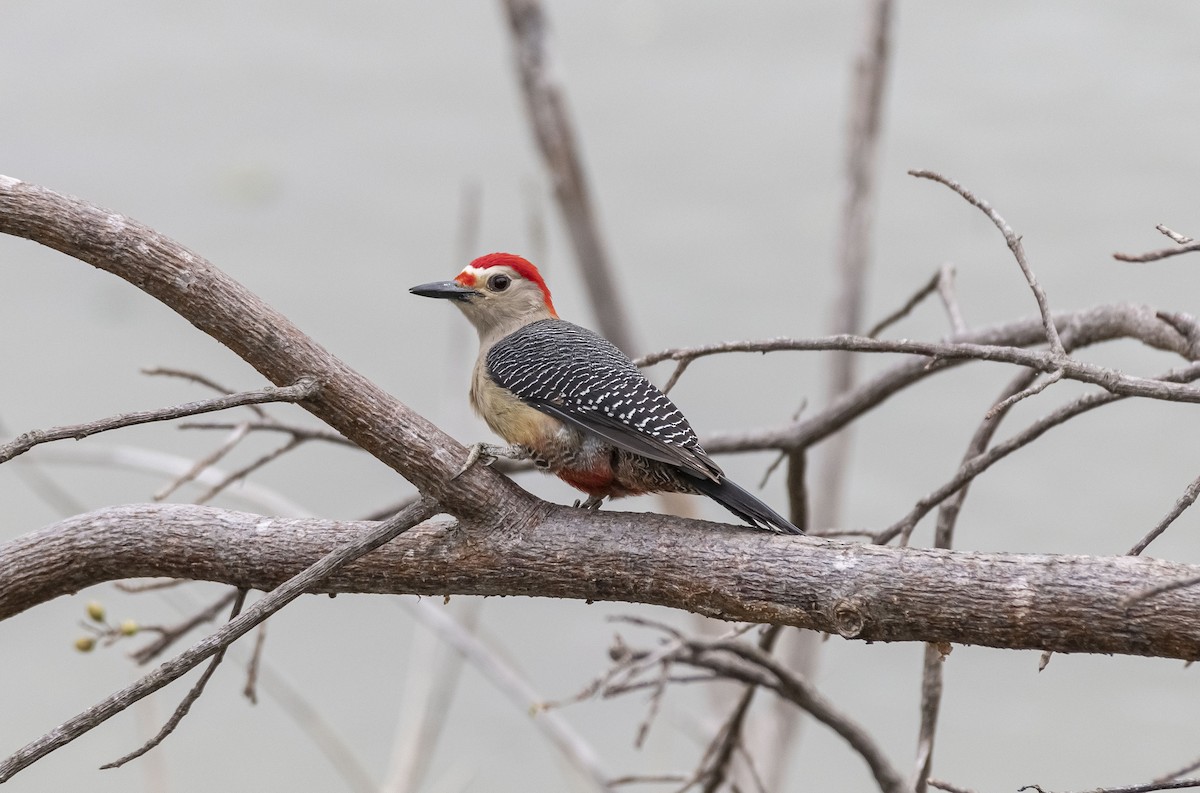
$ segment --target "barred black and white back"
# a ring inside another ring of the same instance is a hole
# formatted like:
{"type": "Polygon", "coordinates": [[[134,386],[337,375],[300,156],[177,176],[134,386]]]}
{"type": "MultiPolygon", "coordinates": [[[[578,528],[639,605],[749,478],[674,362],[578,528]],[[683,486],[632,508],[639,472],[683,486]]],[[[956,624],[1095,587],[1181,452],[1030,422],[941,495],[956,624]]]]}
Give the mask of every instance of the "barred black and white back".
{"type": "Polygon", "coordinates": [[[697,476],[717,481],[722,475],[721,469],[706,455],[686,418],[670,399],[652,384],[617,347],[596,333],[563,320],[545,319],[526,325],[495,344],[487,354],[487,370],[495,382],[531,406],[594,433],[626,450],[682,468],[697,476]]]}
{"type": "Polygon", "coordinates": [[[704,452],[692,427],[677,406],[645,377],[617,347],[594,332],[560,319],[543,319],[527,324],[494,344],[486,355],[487,374],[495,383],[531,407],[585,433],[597,437],[619,451],[616,469],[629,474],[622,479],[644,479],[646,486],[639,491],[672,490],[709,495],[750,525],[786,533],[800,533],[791,523],[744,489],[727,479],[718,465],[704,452]],[[645,460],[630,459],[629,453],[645,460]]]}

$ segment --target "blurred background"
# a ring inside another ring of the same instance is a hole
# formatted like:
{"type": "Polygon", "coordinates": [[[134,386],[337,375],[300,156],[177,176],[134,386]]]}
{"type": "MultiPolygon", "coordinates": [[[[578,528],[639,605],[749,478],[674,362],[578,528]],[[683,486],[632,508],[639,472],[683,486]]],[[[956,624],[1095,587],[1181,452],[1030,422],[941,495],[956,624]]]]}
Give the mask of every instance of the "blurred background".
{"type": "MultiPolygon", "coordinates": [[[[453,277],[468,255],[503,249],[537,258],[563,317],[595,324],[524,113],[503,8],[494,2],[108,4],[9,0],[0,12],[0,171],[129,215],[189,246],[250,287],[319,342],[465,443],[491,438],[466,405],[475,334],[454,309],[408,295],[409,285],[453,277]],[[478,236],[464,243],[464,218],[478,211],[478,236]]],[[[938,169],[990,200],[1024,239],[1031,262],[1056,310],[1127,301],[1193,312],[1200,279],[1194,258],[1122,265],[1110,254],[1169,246],[1155,223],[1198,236],[1199,7],[1182,1],[1147,4],[1056,2],[898,4],[884,114],[866,315],[868,325],[901,304],[945,262],[958,266],[958,298],[972,328],[1035,314],[1035,304],[1000,235],[984,217],[944,187],[906,176],[908,168],[938,169]]],[[[556,74],[567,91],[601,226],[640,352],[723,340],[822,335],[830,324],[853,58],[864,36],[861,3],[606,2],[546,2],[556,74]]],[[[264,656],[279,684],[254,707],[241,699],[245,647],[230,656],[184,724],[155,752],[115,772],[95,770],[152,736],[185,692],[178,683],[44,760],[8,783],[12,791],[340,790],[387,778],[398,728],[445,653],[392,597],[304,598],[272,620],[264,656]],[[347,744],[361,771],[338,770],[310,735],[315,722],[347,744]],[[285,685],[298,693],[319,722],[279,700],[285,685]]],[[[1200,756],[1196,672],[1172,661],[1059,655],[1039,674],[1037,653],[957,647],[949,658],[934,775],[980,790],[1076,789],[1145,781],[1200,756]]],[[[262,384],[250,367],[124,281],[19,239],[0,238],[0,433],[6,435],[208,396],[198,385],[140,374],[145,366],[196,370],[236,390],[262,384]]],[[[1162,516],[1200,469],[1196,406],[1122,403],[1079,418],[998,466],[974,484],[955,537],[960,549],[1121,554],[1162,516]]],[[[158,595],[125,596],[110,585],[44,605],[0,624],[0,754],[7,754],[135,678],[129,643],[83,655],[73,649],[87,600],[102,600],[113,618],[172,623],[220,594],[206,584],[158,595]]],[[[883,528],[952,474],[971,434],[1011,371],[981,364],[927,380],[856,423],[843,528],[883,528]]],[[[40,448],[0,470],[1,541],[81,510],[150,499],[165,477],[113,463],[122,446],[195,459],[224,437],[154,425],[40,448]]],[[[584,788],[519,707],[466,667],[421,791],[580,790],[584,788]]],[[[652,640],[607,618],[632,612],[687,626],[687,615],[644,607],[490,598],[477,614],[479,629],[549,700],[572,696],[604,668],[613,631],[652,640]]],[[[820,408],[828,359],[822,353],[716,357],[694,364],[672,394],[701,433],[785,424],[805,399],[820,408]]],[[[922,647],[826,641],[815,680],[826,695],[869,728],[904,771],[915,749],[922,647]]],[[[586,737],[610,774],[689,772],[721,715],[702,690],[672,690],[644,749],[631,748],[644,698],[582,703],[560,712],[586,737]]],[[[252,479],[315,515],[356,519],[410,492],[394,473],[362,453],[310,446],[268,467],[252,479]]],[[[788,762],[792,790],[873,790],[865,764],[824,728],[809,725],[788,762]]],[[[1126,341],[1081,354],[1137,374],[1155,374],[1176,362],[1126,341]]],[[[1196,563],[1198,512],[1186,513],[1147,554],[1196,563]]],[[[1085,388],[1066,382],[1013,410],[1010,433],[1085,388]]],[[[941,309],[930,303],[891,334],[936,340],[948,331],[941,309]]],[[[721,458],[733,478],[752,487],[774,457],[768,453],[721,458]]],[[[548,499],[569,503],[577,494],[553,479],[523,475],[521,484],[548,499]]],[[[264,512],[247,485],[216,503],[264,512]]],[[[236,462],[270,448],[271,439],[252,439],[236,462]]],[[[784,486],[777,475],[763,497],[782,507],[784,486]]],[[[864,377],[894,361],[874,356],[859,362],[864,377]]],[[[698,515],[727,520],[719,507],[693,500],[698,515]]],[[[470,599],[453,597],[445,612],[461,616],[470,599]]],[[[307,422],[300,409],[277,408],[276,415],[307,422]]],[[[654,509],[645,498],[618,508],[654,509]]],[[[924,523],[913,542],[931,542],[924,523]]]]}

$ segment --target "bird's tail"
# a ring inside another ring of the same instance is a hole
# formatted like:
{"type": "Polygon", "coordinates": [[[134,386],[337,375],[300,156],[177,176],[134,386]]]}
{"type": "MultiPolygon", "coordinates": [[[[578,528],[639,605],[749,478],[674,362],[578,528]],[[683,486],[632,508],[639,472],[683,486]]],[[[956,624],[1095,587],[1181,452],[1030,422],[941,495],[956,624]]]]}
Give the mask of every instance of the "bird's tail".
{"type": "Polygon", "coordinates": [[[755,496],[727,478],[722,477],[721,481],[715,482],[710,479],[696,478],[693,483],[699,491],[713,499],[744,521],[758,528],[785,534],[800,535],[802,531],[755,496]]]}

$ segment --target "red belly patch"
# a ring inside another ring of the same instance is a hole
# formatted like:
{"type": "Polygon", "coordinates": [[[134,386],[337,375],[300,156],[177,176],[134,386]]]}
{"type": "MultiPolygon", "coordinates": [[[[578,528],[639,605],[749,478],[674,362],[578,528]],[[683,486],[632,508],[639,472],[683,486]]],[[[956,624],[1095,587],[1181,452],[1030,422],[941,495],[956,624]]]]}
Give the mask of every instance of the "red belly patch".
{"type": "Polygon", "coordinates": [[[555,473],[567,484],[592,496],[614,498],[640,494],[647,491],[642,489],[630,487],[623,483],[617,481],[610,466],[606,465],[599,465],[591,468],[561,469],[555,473]]]}
{"type": "Polygon", "coordinates": [[[592,496],[606,496],[614,495],[613,490],[621,490],[616,485],[611,468],[607,465],[602,465],[587,469],[561,469],[555,473],[568,484],[592,496]]]}

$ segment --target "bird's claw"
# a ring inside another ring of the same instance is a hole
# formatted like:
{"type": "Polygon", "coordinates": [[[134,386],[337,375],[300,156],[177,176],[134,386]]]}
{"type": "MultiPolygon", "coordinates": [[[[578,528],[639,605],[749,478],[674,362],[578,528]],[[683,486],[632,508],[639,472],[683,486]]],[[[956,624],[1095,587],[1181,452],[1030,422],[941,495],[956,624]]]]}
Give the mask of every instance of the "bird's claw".
{"type": "Polygon", "coordinates": [[[480,442],[471,445],[468,450],[468,454],[463,465],[450,479],[456,480],[471,468],[477,464],[489,466],[499,458],[516,459],[524,459],[528,457],[528,453],[523,447],[515,446],[503,446],[480,442]]]}
{"type": "Polygon", "coordinates": [[[604,498],[603,496],[589,496],[589,498],[584,501],[576,500],[574,503],[574,508],[580,508],[592,511],[598,510],[603,502],[604,498]]]}

